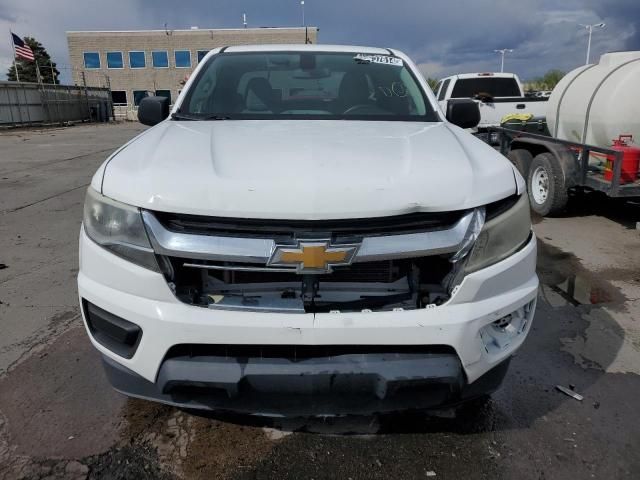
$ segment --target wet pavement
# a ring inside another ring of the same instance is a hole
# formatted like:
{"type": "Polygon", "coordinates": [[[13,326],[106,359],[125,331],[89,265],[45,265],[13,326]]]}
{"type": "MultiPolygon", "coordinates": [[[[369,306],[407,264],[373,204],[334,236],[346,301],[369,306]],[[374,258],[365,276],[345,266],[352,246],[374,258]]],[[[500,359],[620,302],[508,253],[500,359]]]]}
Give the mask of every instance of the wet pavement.
{"type": "Polygon", "coordinates": [[[290,419],[277,421],[226,415],[203,415],[121,396],[107,385],[98,356],[90,344],[80,320],[76,297],[77,239],[85,187],[105,155],[142,129],[138,124],[125,124],[0,133],[0,266],[0,305],[0,479],[87,478],[175,479],[430,478],[514,478],[531,479],[640,478],[640,423],[637,419],[640,393],[640,233],[634,226],[640,219],[640,206],[631,202],[615,202],[598,195],[575,196],[564,218],[537,219],[534,227],[539,239],[538,271],[542,283],[536,317],[529,338],[512,362],[505,383],[486,405],[452,416],[448,410],[432,417],[419,413],[331,419],[290,419]],[[556,384],[572,388],[585,398],[580,402],[556,390],[556,384]]]}

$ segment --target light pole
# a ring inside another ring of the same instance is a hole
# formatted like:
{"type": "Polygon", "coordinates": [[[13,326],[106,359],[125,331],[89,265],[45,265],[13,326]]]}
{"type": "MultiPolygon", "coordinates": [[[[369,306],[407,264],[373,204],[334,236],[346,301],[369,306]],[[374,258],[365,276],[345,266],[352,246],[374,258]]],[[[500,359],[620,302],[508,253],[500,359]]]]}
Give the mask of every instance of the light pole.
{"type": "Polygon", "coordinates": [[[306,26],[305,19],[305,1],[303,0],[301,0],[300,3],[302,11],[302,26],[304,27],[306,26]]]}
{"type": "Polygon", "coordinates": [[[500,73],[504,72],[504,64],[505,54],[507,53],[511,53],[515,50],[511,49],[497,49],[493,51],[496,53],[500,53],[501,55],[501,68],[500,73]]]}
{"type": "Polygon", "coordinates": [[[590,62],[590,58],[591,42],[593,30],[595,27],[602,28],[603,28],[607,25],[604,23],[600,23],[596,24],[589,24],[591,25],[580,24],[580,25],[588,30],[588,44],[586,58],[586,64],[587,66],[590,62]]]}

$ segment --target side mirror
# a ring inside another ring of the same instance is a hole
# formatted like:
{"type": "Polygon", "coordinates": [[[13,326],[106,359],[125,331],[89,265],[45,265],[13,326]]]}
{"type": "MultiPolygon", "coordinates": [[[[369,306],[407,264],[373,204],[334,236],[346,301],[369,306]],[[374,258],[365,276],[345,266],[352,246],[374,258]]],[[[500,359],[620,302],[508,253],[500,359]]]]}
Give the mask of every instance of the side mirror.
{"type": "Polygon", "coordinates": [[[447,103],[446,117],[448,121],[464,129],[476,127],[480,122],[481,116],[478,104],[472,100],[462,99],[455,100],[449,100],[447,103]]]}
{"type": "Polygon", "coordinates": [[[138,109],[138,120],[143,124],[151,126],[158,124],[169,116],[169,98],[161,96],[151,96],[141,99],[138,109]]]}

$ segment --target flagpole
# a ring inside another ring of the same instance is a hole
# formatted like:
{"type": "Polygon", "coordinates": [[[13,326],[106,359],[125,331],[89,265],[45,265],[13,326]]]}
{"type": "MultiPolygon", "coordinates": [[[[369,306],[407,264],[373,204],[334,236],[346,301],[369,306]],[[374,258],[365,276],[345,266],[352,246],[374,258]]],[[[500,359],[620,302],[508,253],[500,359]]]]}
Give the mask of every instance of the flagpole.
{"type": "Polygon", "coordinates": [[[16,55],[15,46],[13,38],[13,32],[10,30],[11,43],[13,52],[14,68],[16,75],[16,81],[20,83],[18,68],[17,69],[16,55]]]}

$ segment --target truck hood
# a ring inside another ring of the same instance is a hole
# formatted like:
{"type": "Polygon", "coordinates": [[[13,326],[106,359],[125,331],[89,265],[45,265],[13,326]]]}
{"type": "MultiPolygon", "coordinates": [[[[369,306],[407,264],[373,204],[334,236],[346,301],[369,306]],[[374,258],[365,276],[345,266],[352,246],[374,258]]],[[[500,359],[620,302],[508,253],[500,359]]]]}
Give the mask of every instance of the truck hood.
{"type": "Polygon", "coordinates": [[[318,219],[378,217],[424,211],[446,211],[470,208],[501,199],[516,192],[516,182],[511,164],[492,148],[459,128],[443,123],[317,120],[180,121],[168,120],[144,132],[107,160],[92,182],[105,195],[119,201],[150,210],[216,216],[254,218],[318,219]]]}

